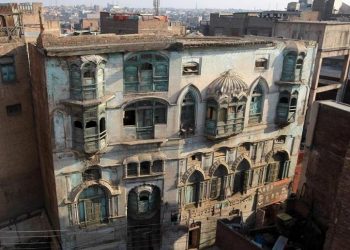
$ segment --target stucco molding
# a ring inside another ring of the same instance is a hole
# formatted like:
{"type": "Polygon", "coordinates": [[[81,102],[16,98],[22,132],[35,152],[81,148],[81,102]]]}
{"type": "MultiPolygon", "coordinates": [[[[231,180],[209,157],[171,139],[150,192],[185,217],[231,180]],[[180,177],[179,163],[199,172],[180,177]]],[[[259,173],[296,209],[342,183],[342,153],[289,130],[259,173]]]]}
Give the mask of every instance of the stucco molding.
{"type": "Polygon", "coordinates": [[[217,168],[222,165],[223,166],[226,168],[228,174],[229,172],[230,174],[230,169],[228,165],[224,159],[217,159],[210,168],[209,171],[209,176],[212,177],[217,168]]]}
{"type": "Polygon", "coordinates": [[[248,155],[246,154],[241,154],[234,162],[232,165],[232,171],[236,171],[236,170],[239,165],[243,160],[247,160],[251,168],[253,165],[248,155]]]}
{"type": "Polygon", "coordinates": [[[183,184],[187,184],[186,183],[189,178],[195,171],[199,171],[202,175],[204,180],[205,178],[205,174],[203,170],[199,165],[194,165],[196,166],[193,166],[186,171],[182,176],[181,181],[183,184]]]}
{"type": "Polygon", "coordinates": [[[120,195],[120,190],[115,187],[112,186],[108,181],[101,179],[96,181],[95,180],[91,181],[86,181],[82,183],[71,191],[69,196],[67,200],[66,199],[66,203],[74,203],[78,202],[79,196],[84,190],[92,186],[93,186],[97,185],[102,187],[103,188],[108,192],[109,196],[113,196],[120,195]]]}
{"type": "Polygon", "coordinates": [[[271,160],[275,154],[277,154],[279,152],[286,153],[288,157],[288,161],[290,158],[290,154],[288,150],[284,148],[276,148],[270,151],[270,152],[266,154],[265,159],[265,160],[267,163],[271,162],[271,160]]]}

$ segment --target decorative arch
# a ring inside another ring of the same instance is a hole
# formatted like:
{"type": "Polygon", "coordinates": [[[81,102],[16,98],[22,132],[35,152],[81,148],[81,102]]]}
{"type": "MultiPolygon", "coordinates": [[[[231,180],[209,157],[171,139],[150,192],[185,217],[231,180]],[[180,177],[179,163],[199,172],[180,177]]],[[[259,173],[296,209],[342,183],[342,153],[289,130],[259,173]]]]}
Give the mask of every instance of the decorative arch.
{"type": "Polygon", "coordinates": [[[202,175],[203,181],[205,178],[205,174],[203,170],[204,169],[202,169],[198,166],[194,166],[190,168],[182,175],[181,182],[184,184],[186,184],[191,175],[197,171],[198,172],[202,175]]]}
{"type": "Polygon", "coordinates": [[[176,100],[177,105],[181,105],[182,102],[184,98],[188,92],[192,92],[194,94],[197,103],[203,102],[203,101],[200,90],[194,85],[193,84],[189,84],[181,90],[178,96],[177,101],[176,100]]]}
{"type": "Polygon", "coordinates": [[[152,100],[161,102],[168,106],[171,106],[170,102],[165,98],[156,96],[148,96],[146,97],[133,97],[133,99],[131,100],[126,101],[121,104],[120,109],[125,109],[128,105],[136,103],[142,101],[152,101],[152,100]]]}
{"type": "Polygon", "coordinates": [[[108,182],[102,179],[99,180],[85,181],[71,191],[68,197],[68,203],[71,203],[78,202],[79,197],[82,192],[86,189],[92,186],[96,186],[94,185],[101,186],[106,192],[107,190],[108,195],[111,196],[119,195],[120,193],[119,191],[114,189],[108,182]]]}
{"type": "Polygon", "coordinates": [[[242,161],[245,160],[249,163],[250,167],[250,169],[253,165],[248,155],[244,154],[241,154],[234,162],[232,166],[232,170],[235,171],[236,171],[236,170],[242,161]]]}
{"type": "Polygon", "coordinates": [[[283,153],[285,153],[287,157],[288,158],[285,160],[290,160],[290,152],[289,154],[288,150],[284,149],[279,149],[281,150],[271,150],[267,155],[266,153],[265,160],[268,163],[272,160],[274,155],[280,152],[283,153]]]}
{"type": "Polygon", "coordinates": [[[263,90],[265,95],[269,93],[269,89],[267,81],[264,77],[260,76],[259,77],[255,79],[250,87],[249,92],[249,96],[251,96],[255,88],[258,84],[262,84],[260,85],[263,86],[263,90]]]}
{"type": "Polygon", "coordinates": [[[216,160],[210,168],[209,171],[209,176],[212,177],[215,172],[218,167],[219,169],[219,166],[224,166],[222,167],[226,168],[227,173],[230,173],[230,169],[228,165],[225,160],[221,159],[217,159],[219,160],[216,160]]]}

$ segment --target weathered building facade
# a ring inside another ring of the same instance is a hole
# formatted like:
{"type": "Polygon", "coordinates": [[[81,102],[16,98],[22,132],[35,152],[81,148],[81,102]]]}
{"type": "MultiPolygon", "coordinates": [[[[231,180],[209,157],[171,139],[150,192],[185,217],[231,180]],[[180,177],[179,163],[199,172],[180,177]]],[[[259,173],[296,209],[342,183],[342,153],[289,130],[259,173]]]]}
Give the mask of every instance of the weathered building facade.
{"type": "Polygon", "coordinates": [[[41,161],[45,172],[46,194],[55,226],[62,231],[61,237],[63,249],[91,247],[95,244],[125,247],[129,249],[195,249],[213,244],[215,240],[216,220],[240,215],[248,223],[254,219],[254,211],[287,198],[296,163],[304,120],[316,47],[313,42],[240,38],[184,38],[160,37],[156,42],[152,36],[121,36],[109,35],[57,38],[44,34],[39,38],[37,47],[31,46],[31,57],[41,63],[32,65],[36,117],[38,124],[41,161]]]}

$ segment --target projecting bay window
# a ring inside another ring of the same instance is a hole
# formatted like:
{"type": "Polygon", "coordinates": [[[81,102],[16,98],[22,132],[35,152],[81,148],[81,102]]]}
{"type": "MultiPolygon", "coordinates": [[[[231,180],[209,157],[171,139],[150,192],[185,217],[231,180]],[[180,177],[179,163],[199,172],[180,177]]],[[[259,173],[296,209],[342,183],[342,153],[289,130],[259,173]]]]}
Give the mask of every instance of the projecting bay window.
{"type": "Polygon", "coordinates": [[[80,66],[76,63],[70,64],[70,78],[71,98],[79,100],[89,100],[101,98],[105,94],[104,73],[105,64],[102,60],[101,62],[97,64],[93,62],[88,62],[84,63],[80,66]]]}
{"type": "Polygon", "coordinates": [[[14,58],[12,57],[0,57],[0,64],[1,82],[4,83],[12,83],[16,81],[16,74],[14,58]]]}
{"type": "Polygon", "coordinates": [[[294,91],[291,95],[289,91],[284,91],[280,93],[279,100],[277,108],[277,123],[282,124],[286,124],[294,122],[296,118],[297,113],[298,91],[294,91]]]}
{"type": "Polygon", "coordinates": [[[142,53],[135,54],[127,58],[124,63],[124,93],[141,92],[149,92],[168,91],[169,66],[169,61],[167,57],[158,53],[154,52],[146,52],[142,53]]]}
{"type": "Polygon", "coordinates": [[[83,150],[87,153],[94,153],[102,149],[106,146],[106,126],[105,109],[102,105],[101,107],[77,108],[72,108],[73,114],[72,122],[73,130],[73,147],[79,150],[83,150]]]}
{"type": "Polygon", "coordinates": [[[246,98],[242,97],[241,99],[234,98],[234,101],[230,103],[224,102],[218,104],[213,100],[208,100],[207,105],[206,128],[206,134],[210,136],[220,137],[227,136],[235,134],[242,132],[244,125],[244,115],[246,103],[246,98]]]}
{"type": "Polygon", "coordinates": [[[123,123],[125,127],[136,128],[136,133],[137,139],[154,139],[154,126],[157,124],[166,124],[167,120],[167,106],[161,102],[155,101],[149,100],[151,101],[141,101],[128,105],[124,110],[124,116],[123,123]]]}
{"type": "Polygon", "coordinates": [[[300,82],[301,80],[303,66],[305,55],[306,57],[305,53],[298,53],[294,51],[289,51],[284,57],[282,74],[281,79],[281,81],[294,82],[300,82]]]}

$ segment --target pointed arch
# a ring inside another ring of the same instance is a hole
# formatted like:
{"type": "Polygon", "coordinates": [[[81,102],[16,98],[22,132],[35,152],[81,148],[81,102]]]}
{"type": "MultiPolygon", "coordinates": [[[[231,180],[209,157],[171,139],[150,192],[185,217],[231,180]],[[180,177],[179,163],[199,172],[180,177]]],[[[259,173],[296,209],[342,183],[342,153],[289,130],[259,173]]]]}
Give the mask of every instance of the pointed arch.
{"type": "Polygon", "coordinates": [[[177,105],[181,105],[182,102],[188,92],[194,93],[193,94],[195,98],[197,103],[199,103],[203,102],[202,96],[200,91],[194,84],[190,84],[186,86],[180,91],[180,92],[177,98],[177,105]]]}
{"type": "Polygon", "coordinates": [[[269,87],[267,81],[264,77],[260,76],[259,77],[255,79],[250,87],[249,92],[250,97],[253,94],[254,90],[256,87],[256,86],[260,84],[263,88],[263,91],[265,95],[269,93],[269,87]]]}

